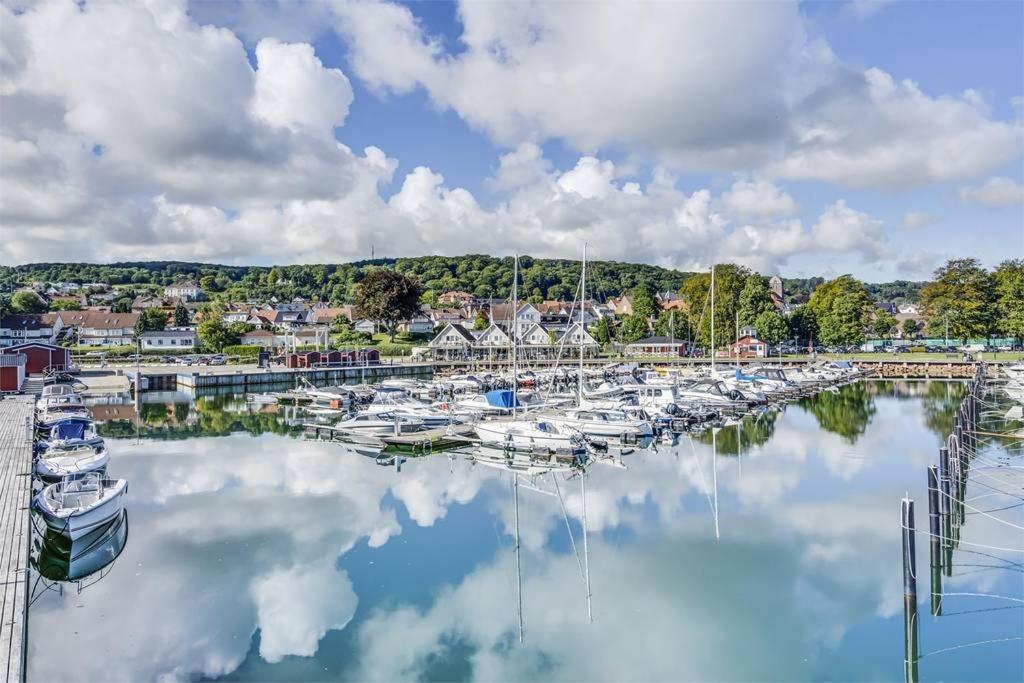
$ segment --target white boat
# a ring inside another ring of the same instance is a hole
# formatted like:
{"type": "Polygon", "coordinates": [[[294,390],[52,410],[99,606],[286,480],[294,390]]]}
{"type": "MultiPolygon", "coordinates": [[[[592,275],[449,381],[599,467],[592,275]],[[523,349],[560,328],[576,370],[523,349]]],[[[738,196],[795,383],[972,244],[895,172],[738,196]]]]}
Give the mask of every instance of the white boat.
{"type": "Polygon", "coordinates": [[[367,414],[376,415],[397,415],[401,418],[407,418],[420,421],[426,429],[445,427],[451,424],[461,424],[463,419],[450,410],[445,410],[419,402],[403,392],[387,391],[378,393],[373,402],[360,412],[367,414]]]}
{"type": "Polygon", "coordinates": [[[109,461],[109,454],[103,445],[83,445],[49,449],[35,461],[34,470],[35,474],[45,482],[52,482],[67,478],[79,478],[89,473],[104,472],[109,461]]]}
{"type": "Polygon", "coordinates": [[[396,415],[392,413],[380,413],[376,414],[364,413],[358,413],[335,424],[335,428],[351,434],[376,435],[389,435],[402,434],[420,431],[423,427],[422,421],[396,415]]]}
{"type": "Polygon", "coordinates": [[[478,423],[474,428],[481,441],[485,443],[524,449],[571,449],[583,445],[584,440],[579,431],[566,426],[560,426],[545,418],[527,418],[523,419],[496,420],[478,423]]]}
{"type": "Polygon", "coordinates": [[[44,431],[44,436],[40,440],[40,446],[45,450],[50,451],[58,449],[64,449],[79,446],[91,446],[102,445],[103,439],[97,434],[96,429],[91,420],[80,418],[70,418],[72,419],[61,420],[48,429],[48,433],[44,431]]]}
{"type": "Polygon", "coordinates": [[[613,410],[581,409],[569,409],[563,414],[543,414],[543,419],[548,420],[559,426],[563,426],[571,430],[576,430],[588,436],[635,439],[653,436],[653,430],[648,421],[632,419],[626,416],[624,412],[613,410]]]}
{"type": "Polygon", "coordinates": [[[247,403],[258,405],[272,405],[278,403],[278,398],[274,395],[263,393],[255,394],[246,394],[246,399],[247,403]]]}
{"type": "Polygon", "coordinates": [[[40,512],[49,529],[75,540],[111,521],[123,511],[123,496],[127,490],[127,481],[122,479],[112,480],[94,474],[79,479],[63,481],[46,486],[36,496],[35,507],[40,512]]]}

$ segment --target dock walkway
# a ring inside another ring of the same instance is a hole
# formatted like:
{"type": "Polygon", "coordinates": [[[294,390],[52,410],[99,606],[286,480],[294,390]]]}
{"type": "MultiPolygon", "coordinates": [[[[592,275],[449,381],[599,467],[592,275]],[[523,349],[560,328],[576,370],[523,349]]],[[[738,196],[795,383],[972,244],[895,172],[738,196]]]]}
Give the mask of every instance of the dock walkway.
{"type": "Polygon", "coordinates": [[[34,429],[34,396],[19,395],[0,398],[0,570],[4,578],[0,601],[0,667],[9,683],[24,681],[27,645],[28,587],[28,566],[31,531],[30,515],[32,448],[32,436],[34,429]]]}

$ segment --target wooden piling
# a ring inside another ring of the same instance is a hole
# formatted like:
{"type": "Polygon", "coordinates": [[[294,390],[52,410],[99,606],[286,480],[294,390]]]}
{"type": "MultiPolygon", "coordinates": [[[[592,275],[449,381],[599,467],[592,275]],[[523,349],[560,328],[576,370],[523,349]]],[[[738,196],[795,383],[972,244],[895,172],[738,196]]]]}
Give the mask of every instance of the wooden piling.
{"type": "Polygon", "coordinates": [[[918,641],[915,538],[914,501],[904,497],[901,504],[902,547],[904,596],[905,656],[904,667],[906,683],[915,683],[919,680],[918,669],[919,656],[918,641]]]}
{"type": "Polygon", "coordinates": [[[940,497],[937,466],[931,465],[927,469],[928,492],[929,526],[929,540],[931,612],[933,616],[941,616],[942,572],[941,535],[941,519],[939,509],[939,501],[940,497]]]}

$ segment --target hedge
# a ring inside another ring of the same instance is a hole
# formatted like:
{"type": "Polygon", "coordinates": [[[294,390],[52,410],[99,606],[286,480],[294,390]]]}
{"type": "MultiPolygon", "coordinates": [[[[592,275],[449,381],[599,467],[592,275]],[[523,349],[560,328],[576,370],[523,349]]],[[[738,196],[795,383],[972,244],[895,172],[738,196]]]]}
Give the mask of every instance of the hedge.
{"type": "Polygon", "coordinates": [[[223,353],[230,356],[257,356],[260,351],[264,350],[262,346],[258,345],[249,345],[239,344],[237,345],[229,345],[224,347],[223,353]]]}

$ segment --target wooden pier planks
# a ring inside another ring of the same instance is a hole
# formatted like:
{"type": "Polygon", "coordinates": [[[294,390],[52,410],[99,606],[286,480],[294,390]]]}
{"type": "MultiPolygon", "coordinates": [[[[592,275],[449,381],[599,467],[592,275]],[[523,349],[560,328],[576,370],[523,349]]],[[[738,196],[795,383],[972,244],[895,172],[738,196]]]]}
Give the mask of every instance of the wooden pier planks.
{"type": "Polygon", "coordinates": [[[29,438],[34,430],[34,396],[11,396],[0,398],[0,570],[4,578],[0,600],[0,669],[11,683],[25,680],[25,654],[27,650],[28,582],[28,563],[31,534],[30,517],[32,450],[31,438],[26,439],[26,417],[30,422],[29,438]]]}

